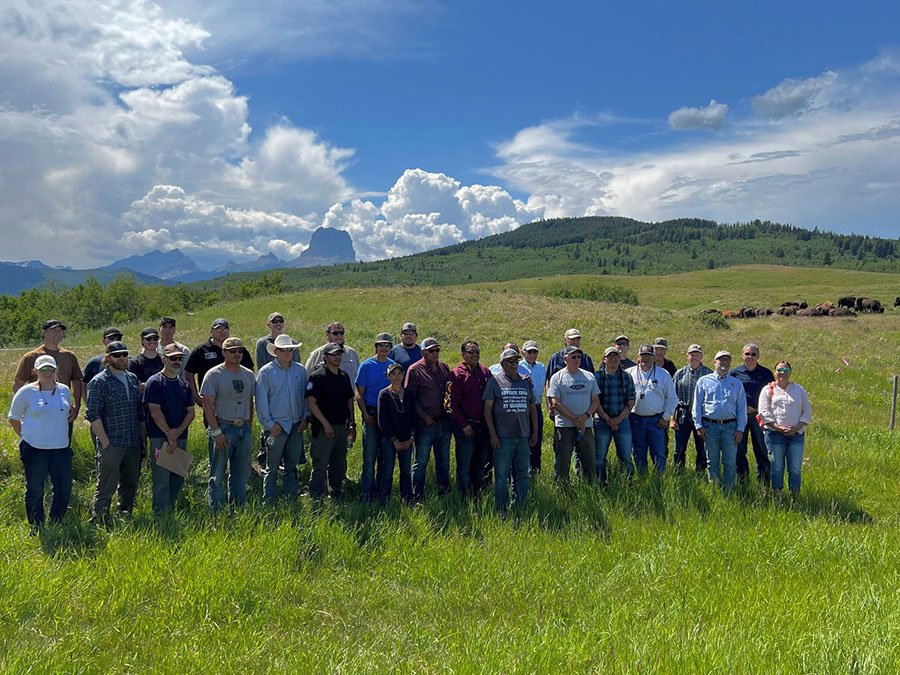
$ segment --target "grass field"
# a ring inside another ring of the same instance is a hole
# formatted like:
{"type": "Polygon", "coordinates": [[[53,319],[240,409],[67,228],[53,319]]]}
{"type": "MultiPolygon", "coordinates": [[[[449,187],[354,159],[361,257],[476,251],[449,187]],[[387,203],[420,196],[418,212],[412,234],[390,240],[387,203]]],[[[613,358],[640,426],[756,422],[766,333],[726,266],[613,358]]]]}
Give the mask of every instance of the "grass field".
{"type": "MultiPolygon", "coordinates": [[[[347,341],[367,357],[375,333],[411,320],[444,342],[443,359],[455,365],[459,343],[468,336],[480,340],[484,362],[493,362],[505,339],[537,339],[544,359],[558,347],[566,327],[580,327],[586,351],[596,357],[617,333],[628,333],[634,345],[664,334],[679,366],[688,343],[700,342],[708,353],[758,341],[764,366],[787,357],[810,396],[814,416],[806,446],[801,500],[794,510],[776,506],[752,486],[728,498],[692,475],[671,473],[626,484],[612,459],[611,485],[605,491],[577,484],[565,491],[553,485],[549,470],[534,480],[527,512],[505,521],[495,516],[491,498],[472,505],[433,496],[414,510],[393,501],[385,510],[355,502],[315,506],[306,500],[265,511],[258,503],[260,479],[251,480],[252,504],[238,513],[212,518],[205,506],[205,439],[199,425],[191,429],[190,448],[198,458],[178,514],[157,521],[150,513],[149,478],[143,475],[137,514],[106,532],[85,523],[94,480],[85,423],[76,432],[76,486],[68,521],[31,538],[24,516],[21,463],[8,425],[0,433],[0,669],[6,672],[148,672],[380,671],[525,672],[571,671],[660,672],[897,672],[900,657],[900,432],[889,433],[891,375],[899,370],[900,312],[845,319],[764,318],[732,322],[727,330],[711,328],[697,318],[696,308],[777,304],[794,298],[817,302],[850,292],[886,299],[900,293],[900,275],[771,268],[744,268],[665,277],[603,278],[635,288],[640,307],[542,297],[538,280],[472,287],[320,291],[246,301],[179,318],[179,339],[193,346],[205,339],[212,318],[224,314],[239,337],[261,336],[266,314],[276,309],[286,314],[289,334],[304,341],[303,354],[322,341],[324,325],[334,317],[346,323],[347,341]]],[[[10,383],[18,353],[0,351],[0,377],[10,383]]],[[[68,336],[71,345],[99,344],[99,333],[68,336]]],[[[359,478],[360,447],[351,450],[350,479],[359,478]]],[[[141,326],[122,326],[133,346],[141,326]]],[[[0,391],[0,405],[8,410],[9,388],[0,391]]],[[[544,465],[550,468],[552,452],[546,438],[544,465]]],[[[99,349],[77,349],[83,361],[99,349]]]]}

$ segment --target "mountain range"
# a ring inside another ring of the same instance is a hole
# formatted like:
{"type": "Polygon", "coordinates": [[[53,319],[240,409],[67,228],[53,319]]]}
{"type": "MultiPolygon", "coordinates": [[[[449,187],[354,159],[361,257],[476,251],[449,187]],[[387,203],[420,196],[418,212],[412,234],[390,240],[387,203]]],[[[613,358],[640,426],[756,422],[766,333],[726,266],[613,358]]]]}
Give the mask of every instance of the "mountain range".
{"type": "Polygon", "coordinates": [[[130,256],[98,268],[77,270],[66,267],[52,267],[38,260],[15,262],[0,262],[0,294],[16,295],[23,290],[47,283],[57,283],[72,286],[82,283],[90,276],[105,284],[123,272],[132,272],[141,283],[161,283],[170,284],[203,281],[238,272],[257,272],[280,268],[297,268],[355,262],[356,256],[351,237],[346,231],[320,227],[312,235],[309,246],[296,258],[284,261],[271,252],[252,261],[239,263],[230,260],[214,270],[202,270],[193,260],[177,248],[166,252],[155,250],[145,254],[130,256]]]}

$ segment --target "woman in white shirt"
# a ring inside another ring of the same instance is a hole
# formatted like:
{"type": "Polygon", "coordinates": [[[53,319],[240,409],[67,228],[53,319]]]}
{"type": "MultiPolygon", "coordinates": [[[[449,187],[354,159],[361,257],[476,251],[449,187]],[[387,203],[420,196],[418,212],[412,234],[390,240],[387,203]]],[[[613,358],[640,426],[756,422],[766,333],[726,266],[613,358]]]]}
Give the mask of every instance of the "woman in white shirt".
{"type": "Polygon", "coordinates": [[[37,358],[34,368],[37,373],[37,382],[22,386],[14,395],[8,415],[9,423],[20,438],[20,456],[24,468],[26,485],[25,498],[26,515],[34,533],[44,522],[44,485],[49,474],[53,490],[50,514],[51,521],[60,521],[68,508],[72,483],[72,451],[69,445],[68,417],[72,402],[70,388],[57,382],[57,363],[51,355],[42,355],[37,358]]]}
{"type": "Polygon", "coordinates": [[[771,460],[771,481],[776,498],[780,498],[784,483],[785,460],[787,460],[788,481],[792,504],[799,493],[801,484],[801,472],[806,428],[810,421],[811,415],[808,397],[803,387],[790,381],[791,367],[787,361],[780,361],[776,366],[776,382],[763,387],[760,393],[758,409],[760,418],[765,430],[765,437],[771,460]]]}

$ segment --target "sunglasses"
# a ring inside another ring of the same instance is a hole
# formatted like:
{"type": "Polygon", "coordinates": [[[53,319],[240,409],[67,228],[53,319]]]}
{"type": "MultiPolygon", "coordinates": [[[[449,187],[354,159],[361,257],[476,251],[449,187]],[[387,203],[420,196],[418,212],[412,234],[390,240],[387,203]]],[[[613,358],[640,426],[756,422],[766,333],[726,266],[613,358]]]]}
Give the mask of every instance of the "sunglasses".
{"type": "Polygon", "coordinates": [[[615,345],[621,347],[630,345],[630,343],[626,342],[616,342],[615,345]]]}
{"type": "Polygon", "coordinates": [[[400,333],[403,335],[417,335],[417,332],[415,331],[407,330],[400,333]]]}
{"type": "Polygon", "coordinates": [[[438,353],[442,350],[441,349],[440,347],[435,347],[424,350],[424,351],[432,353],[438,353]]]}
{"type": "Polygon", "coordinates": [[[776,372],[783,373],[790,373],[792,369],[788,368],[776,368],[776,372]]]}
{"type": "Polygon", "coordinates": [[[276,324],[282,324],[285,322],[284,319],[280,318],[276,318],[271,320],[271,323],[276,324]]]}
{"type": "Polygon", "coordinates": [[[160,338],[156,337],[146,337],[148,338],[143,338],[144,341],[149,342],[158,342],[160,338]]]}
{"type": "Polygon", "coordinates": [[[38,371],[43,373],[52,372],[56,372],[56,368],[52,366],[46,366],[39,368],[38,371]]]}
{"type": "Polygon", "coordinates": [[[277,348],[276,346],[275,350],[276,352],[287,353],[291,353],[293,352],[293,348],[277,348]]]}
{"type": "Polygon", "coordinates": [[[167,356],[166,358],[171,361],[175,362],[179,362],[183,361],[183,355],[179,355],[175,356],[167,356]]]}
{"type": "Polygon", "coordinates": [[[576,354],[571,354],[566,357],[567,358],[576,359],[581,360],[583,355],[582,354],[574,353],[576,354]]]}
{"type": "Polygon", "coordinates": [[[760,355],[757,353],[752,353],[748,352],[747,353],[743,353],[743,356],[749,356],[747,357],[756,356],[760,355]]]}
{"type": "Polygon", "coordinates": [[[110,357],[115,358],[127,358],[129,354],[128,352],[115,352],[117,353],[113,353],[109,354],[110,357]]]}
{"type": "Polygon", "coordinates": [[[342,331],[328,331],[328,334],[337,336],[341,336],[345,335],[345,331],[341,330],[342,331]]]}
{"type": "Polygon", "coordinates": [[[243,348],[241,347],[238,347],[234,348],[229,348],[224,350],[225,352],[233,354],[235,353],[239,353],[243,352],[243,348]]]}

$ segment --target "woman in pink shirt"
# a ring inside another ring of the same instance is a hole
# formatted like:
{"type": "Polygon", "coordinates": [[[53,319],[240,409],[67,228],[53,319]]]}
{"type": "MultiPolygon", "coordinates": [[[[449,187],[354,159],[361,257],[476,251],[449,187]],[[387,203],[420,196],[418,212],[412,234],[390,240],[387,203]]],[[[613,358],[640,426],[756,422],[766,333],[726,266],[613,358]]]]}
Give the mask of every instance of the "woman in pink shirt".
{"type": "Polygon", "coordinates": [[[791,367],[787,361],[780,361],[776,367],[776,381],[764,387],[760,392],[758,409],[761,422],[765,429],[765,437],[771,460],[771,480],[775,496],[780,499],[784,483],[785,460],[787,460],[788,483],[791,494],[791,504],[795,501],[801,487],[801,472],[806,428],[810,421],[810,407],[807,394],[803,387],[790,381],[791,367]]]}

